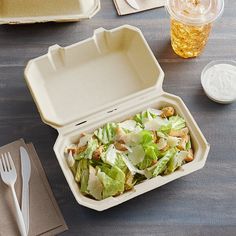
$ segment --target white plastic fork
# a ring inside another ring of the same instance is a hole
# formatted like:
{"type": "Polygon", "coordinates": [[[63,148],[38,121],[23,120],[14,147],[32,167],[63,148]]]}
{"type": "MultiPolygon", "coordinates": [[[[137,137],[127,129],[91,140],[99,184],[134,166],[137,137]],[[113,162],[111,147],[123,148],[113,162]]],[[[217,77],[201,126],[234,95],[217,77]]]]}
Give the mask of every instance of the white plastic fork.
{"type": "Polygon", "coordinates": [[[15,181],[16,183],[17,175],[16,170],[10,153],[9,152],[1,155],[0,162],[0,172],[3,182],[10,187],[13,197],[15,207],[16,211],[16,218],[19,230],[22,236],[27,236],[24,222],[22,213],[19,205],[14,187],[15,181]]]}

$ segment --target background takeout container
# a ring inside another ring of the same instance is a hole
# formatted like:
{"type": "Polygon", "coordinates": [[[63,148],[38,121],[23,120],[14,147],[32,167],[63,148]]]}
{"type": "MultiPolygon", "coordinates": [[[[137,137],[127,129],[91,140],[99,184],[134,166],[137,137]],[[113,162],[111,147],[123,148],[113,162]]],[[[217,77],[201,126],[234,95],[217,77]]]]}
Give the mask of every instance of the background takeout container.
{"type": "Polygon", "coordinates": [[[53,21],[56,22],[68,22],[79,21],[83,19],[88,19],[94,16],[100,9],[100,0],[0,0],[0,24],[19,24],[32,23],[53,21]]]}
{"type": "Polygon", "coordinates": [[[50,47],[48,53],[29,62],[25,70],[25,77],[43,121],[58,130],[59,135],[54,147],[57,158],[69,185],[78,203],[87,207],[100,211],[107,209],[167,183],[197,170],[204,166],[209,150],[209,145],[197,125],[183,101],[178,97],[163,91],[162,86],[164,74],[143,36],[140,30],[128,25],[111,30],[106,30],[102,28],[97,29],[91,38],[64,48],[57,45],[50,47]],[[158,176],[135,186],[133,190],[116,197],[111,197],[98,202],[82,195],[67,164],[64,152],[66,146],[78,140],[79,135],[83,132],[90,132],[108,122],[115,121],[121,121],[149,107],[157,108],[168,105],[174,106],[178,114],[184,117],[190,130],[195,153],[194,161],[185,165],[174,173],[166,176],[158,176]]]}

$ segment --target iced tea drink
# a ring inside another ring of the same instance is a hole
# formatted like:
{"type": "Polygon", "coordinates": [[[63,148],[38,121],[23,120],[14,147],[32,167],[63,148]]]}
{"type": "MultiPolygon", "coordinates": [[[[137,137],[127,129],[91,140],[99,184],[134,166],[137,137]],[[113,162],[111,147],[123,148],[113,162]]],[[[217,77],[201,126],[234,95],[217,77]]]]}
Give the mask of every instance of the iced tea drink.
{"type": "Polygon", "coordinates": [[[224,8],[224,0],[167,0],[166,7],[171,17],[171,43],[172,47],[176,54],[184,58],[198,57],[203,50],[208,40],[210,32],[211,32],[212,24],[222,13],[224,8]]]}

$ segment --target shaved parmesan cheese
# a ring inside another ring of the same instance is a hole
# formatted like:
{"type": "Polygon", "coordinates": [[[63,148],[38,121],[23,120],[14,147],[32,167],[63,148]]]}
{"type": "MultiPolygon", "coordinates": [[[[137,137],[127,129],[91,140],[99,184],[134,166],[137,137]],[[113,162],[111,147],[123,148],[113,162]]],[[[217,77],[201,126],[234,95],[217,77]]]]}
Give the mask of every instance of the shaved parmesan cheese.
{"type": "Polygon", "coordinates": [[[181,151],[177,153],[176,156],[177,166],[181,166],[183,161],[184,161],[184,160],[188,155],[188,151],[181,151]]]}
{"type": "Polygon", "coordinates": [[[88,142],[92,137],[94,135],[90,134],[86,134],[80,138],[79,142],[78,147],[81,147],[87,145],[88,142]]]}
{"type": "Polygon", "coordinates": [[[132,148],[132,152],[128,154],[128,157],[130,161],[131,161],[133,165],[136,165],[143,161],[145,156],[145,152],[142,146],[140,145],[138,145],[132,148]]]}
{"type": "Polygon", "coordinates": [[[134,175],[137,173],[143,175],[148,179],[150,179],[152,176],[151,172],[150,172],[147,170],[140,170],[134,166],[131,162],[126,156],[122,155],[122,158],[127,167],[133,176],[134,175]]]}
{"type": "Polygon", "coordinates": [[[152,114],[159,116],[163,113],[163,111],[156,109],[152,108],[148,108],[148,110],[146,110],[152,114]]]}
{"type": "Polygon", "coordinates": [[[138,133],[128,133],[130,134],[126,134],[123,138],[123,141],[126,143],[124,144],[131,145],[135,144],[140,143],[141,139],[139,134],[138,136],[138,133]]]}
{"type": "Polygon", "coordinates": [[[167,139],[167,143],[170,147],[174,147],[178,146],[179,143],[181,139],[176,137],[170,136],[169,135],[167,139]]]}
{"type": "Polygon", "coordinates": [[[167,119],[163,119],[159,117],[154,118],[156,119],[150,120],[144,123],[145,130],[150,130],[155,131],[161,128],[161,126],[166,125],[167,125],[168,121],[167,119]]]}
{"type": "Polygon", "coordinates": [[[123,160],[128,168],[132,174],[133,176],[136,172],[137,173],[144,175],[144,171],[142,170],[140,170],[134,166],[131,162],[126,156],[122,155],[123,160]]]}
{"type": "Polygon", "coordinates": [[[69,167],[73,167],[73,166],[75,162],[74,158],[72,154],[72,152],[69,152],[67,159],[67,164],[68,162],[69,167]]]}
{"type": "Polygon", "coordinates": [[[140,126],[136,126],[136,127],[133,131],[134,133],[138,133],[143,130],[140,126]]]}
{"type": "Polygon", "coordinates": [[[116,150],[114,145],[112,143],[108,148],[107,153],[106,151],[105,159],[104,161],[109,164],[113,166],[113,164],[114,166],[117,158],[117,150],[116,150]]]}
{"type": "Polygon", "coordinates": [[[71,144],[65,148],[65,154],[67,154],[71,151],[69,150],[76,150],[77,149],[77,145],[75,144],[71,144]]]}
{"type": "Polygon", "coordinates": [[[164,149],[167,145],[167,140],[163,138],[160,138],[159,143],[158,141],[157,146],[158,150],[160,150],[164,149]]]}
{"type": "Polygon", "coordinates": [[[89,192],[95,199],[100,200],[102,199],[102,196],[103,186],[99,179],[96,175],[96,171],[95,168],[93,168],[90,164],[89,169],[89,174],[88,185],[87,189],[89,192]]]}
{"type": "Polygon", "coordinates": [[[127,120],[121,123],[119,123],[119,127],[126,129],[130,131],[134,131],[136,127],[137,124],[136,121],[132,120],[127,120]]]}
{"type": "Polygon", "coordinates": [[[165,134],[161,132],[157,132],[157,136],[161,138],[166,138],[166,135],[165,134]]]}

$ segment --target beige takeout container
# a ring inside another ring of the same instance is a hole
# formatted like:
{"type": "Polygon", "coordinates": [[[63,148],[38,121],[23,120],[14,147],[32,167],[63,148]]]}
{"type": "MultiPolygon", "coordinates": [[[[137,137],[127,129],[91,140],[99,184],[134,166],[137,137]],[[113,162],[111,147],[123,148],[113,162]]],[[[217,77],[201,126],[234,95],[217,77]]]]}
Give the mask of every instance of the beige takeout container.
{"type": "Polygon", "coordinates": [[[28,23],[47,22],[51,21],[58,22],[68,22],[79,21],[83,19],[88,19],[94,16],[100,9],[100,0],[0,0],[0,24],[23,24],[28,23]]]}
{"type": "Polygon", "coordinates": [[[57,158],[69,185],[75,197],[79,204],[100,211],[105,210],[188,174],[202,168],[205,164],[209,150],[209,145],[181,98],[163,91],[162,86],[164,75],[162,70],[139,29],[126,25],[112,30],[106,30],[102,28],[97,29],[91,38],[64,48],[57,45],[50,47],[48,53],[29,62],[25,70],[25,77],[43,121],[58,130],[59,135],[54,147],[57,158]],[[136,185],[133,190],[116,197],[111,197],[98,202],[82,195],[67,164],[64,150],[66,146],[78,140],[79,135],[83,132],[90,132],[110,121],[121,121],[150,107],[157,108],[168,105],[174,106],[178,114],[184,117],[190,130],[195,154],[194,161],[185,165],[174,173],[166,176],[159,176],[136,185]]]}

